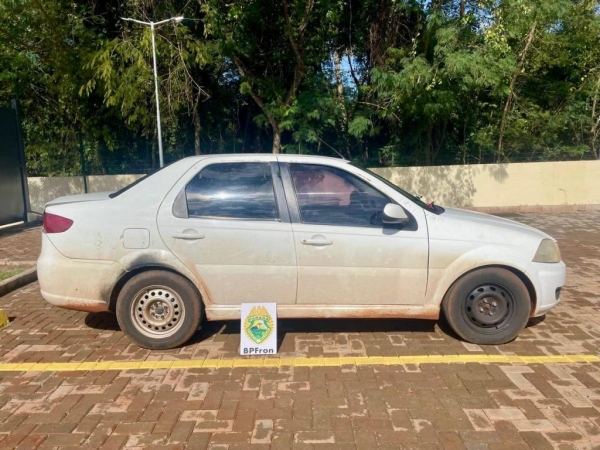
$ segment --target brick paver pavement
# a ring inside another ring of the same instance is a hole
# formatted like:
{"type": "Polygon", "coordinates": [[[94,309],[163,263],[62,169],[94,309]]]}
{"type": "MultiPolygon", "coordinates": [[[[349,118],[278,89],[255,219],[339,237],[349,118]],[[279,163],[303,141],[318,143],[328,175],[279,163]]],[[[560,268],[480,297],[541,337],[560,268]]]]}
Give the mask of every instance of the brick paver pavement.
{"type": "MultiPolygon", "coordinates": [[[[327,367],[161,369],[52,372],[0,372],[0,448],[63,448],[320,449],[506,449],[507,445],[515,449],[600,449],[600,364],[466,364],[386,365],[327,367]]],[[[403,320],[327,321],[280,320],[281,357],[490,354],[531,355],[600,354],[600,274],[600,212],[554,215],[518,215],[513,218],[543,229],[558,238],[570,272],[561,305],[541,320],[534,320],[516,341],[506,345],[482,347],[459,342],[442,323],[403,320]]],[[[14,320],[0,335],[0,362],[148,361],[238,357],[239,324],[219,322],[206,325],[187,347],[167,351],[146,351],[130,343],[109,314],[88,314],[58,309],[42,301],[36,283],[0,299],[0,304],[14,320]]]]}
{"type": "Polygon", "coordinates": [[[0,230],[0,263],[11,262],[32,262],[36,260],[40,253],[41,239],[41,227],[35,223],[34,224],[12,228],[0,230]]]}

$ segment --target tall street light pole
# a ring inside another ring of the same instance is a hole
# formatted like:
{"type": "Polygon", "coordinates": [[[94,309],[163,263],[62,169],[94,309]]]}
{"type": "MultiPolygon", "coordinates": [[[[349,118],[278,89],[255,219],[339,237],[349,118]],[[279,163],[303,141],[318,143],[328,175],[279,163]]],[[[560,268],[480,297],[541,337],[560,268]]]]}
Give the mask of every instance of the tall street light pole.
{"type": "Polygon", "coordinates": [[[153,57],[153,68],[155,89],[156,103],[157,128],[159,155],[159,165],[161,169],[164,165],[163,151],[162,144],[161,119],[160,117],[159,94],[158,85],[157,62],[155,40],[155,28],[158,26],[171,21],[180,22],[185,18],[181,16],[171,18],[157,22],[145,22],[130,18],[120,18],[123,20],[150,26],[151,30],[153,57]]]}

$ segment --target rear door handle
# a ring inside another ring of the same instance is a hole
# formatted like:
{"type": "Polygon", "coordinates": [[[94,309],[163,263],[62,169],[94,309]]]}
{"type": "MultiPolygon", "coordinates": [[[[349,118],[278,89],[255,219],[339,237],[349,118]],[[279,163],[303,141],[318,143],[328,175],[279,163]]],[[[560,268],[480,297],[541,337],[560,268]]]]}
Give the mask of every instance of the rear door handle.
{"type": "Polygon", "coordinates": [[[331,245],[334,243],[333,242],[324,238],[319,238],[317,239],[313,238],[311,239],[303,239],[302,238],[301,243],[305,245],[318,246],[326,246],[331,245]]]}
{"type": "Polygon", "coordinates": [[[171,236],[175,239],[188,240],[194,240],[203,239],[205,236],[201,234],[195,233],[194,234],[190,233],[183,233],[179,234],[174,234],[171,236]]]}

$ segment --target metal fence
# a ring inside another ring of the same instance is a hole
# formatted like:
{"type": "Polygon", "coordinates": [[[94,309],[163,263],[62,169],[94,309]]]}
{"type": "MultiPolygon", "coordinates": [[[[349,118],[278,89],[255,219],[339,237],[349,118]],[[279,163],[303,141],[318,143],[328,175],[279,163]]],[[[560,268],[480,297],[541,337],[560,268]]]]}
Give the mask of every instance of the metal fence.
{"type": "Polygon", "coordinates": [[[45,204],[50,201],[56,198],[69,195],[81,194],[85,193],[84,182],[84,177],[28,177],[29,196],[31,212],[39,214],[43,213],[45,204]]]}
{"type": "MultiPolygon", "coordinates": [[[[117,158],[109,157],[104,158],[101,162],[93,158],[87,158],[82,151],[80,154],[69,153],[61,154],[54,154],[51,159],[39,159],[32,155],[27,168],[28,172],[27,183],[29,190],[30,212],[38,214],[42,214],[47,203],[59,197],[96,192],[115,191],[134,181],[138,178],[157,169],[157,163],[147,159],[132,158],[128,159],[124,157],[117,158]]],[[[126,154],[125,150],[119,153],[126,154]]]]}
{"type": "MultiPolygon", "coordinates": [[[[153,172],[158,169],[157,158],[144,157],[121,148],[115,155],[104,156],[101,160],[90,155],[86,157],[82,151],[80,155],[71,154],[60,156],[54,154],[51,160],[39,161],[32,161],[32,165],[27,167],[29,173],[28,182],[31,212],[41,214],[46,203],[58,197],[95,192],[117,190],[145,174],[153,172]]],[[[384,148],[369,155],[363,155],[363,159],[355,162],[364,167],[382,167],[391,166],[396,167],[415,166],[407,156],[392,152],[388,154],[384,148]]],[[[434,154],[433,166],[477,165],[495,163],[494,158],[483,155],[476,156],[465,154],[464,156],[448,155],[442,158],[434,154]]],[[[542,155],[528,154],[510,154],[510,163],[538,162],[542,155]]],[[[168,154],[164,155],[166,165],[187,155],[181,154],[168,154]]],[[[574,156],[570,158],[555,158],[555,160],[582,159],[574,156]]]]}

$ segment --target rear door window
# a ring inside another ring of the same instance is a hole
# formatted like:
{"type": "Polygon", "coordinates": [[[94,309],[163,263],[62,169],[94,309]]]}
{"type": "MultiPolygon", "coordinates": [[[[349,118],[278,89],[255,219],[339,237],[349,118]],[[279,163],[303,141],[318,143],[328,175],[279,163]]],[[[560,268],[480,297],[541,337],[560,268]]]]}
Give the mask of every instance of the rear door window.
{"type": "Polygon", "coordinates": [[[189,217],[225,219],[256,220],[278,220],[279,216],[276,202],[271,169],[268,163],[253,162],[247,163],[236,162],[212,164],[202,169],[186,187],[185,192],[189,217]]]}

